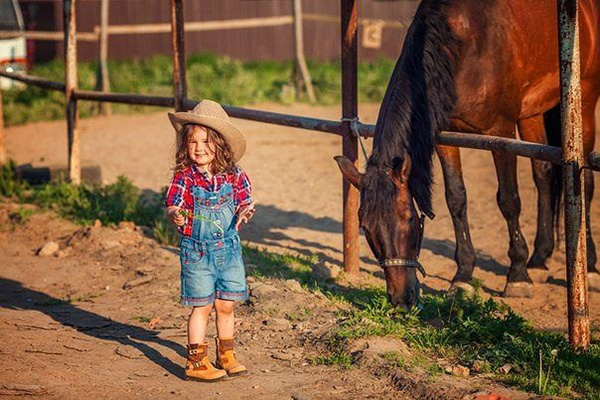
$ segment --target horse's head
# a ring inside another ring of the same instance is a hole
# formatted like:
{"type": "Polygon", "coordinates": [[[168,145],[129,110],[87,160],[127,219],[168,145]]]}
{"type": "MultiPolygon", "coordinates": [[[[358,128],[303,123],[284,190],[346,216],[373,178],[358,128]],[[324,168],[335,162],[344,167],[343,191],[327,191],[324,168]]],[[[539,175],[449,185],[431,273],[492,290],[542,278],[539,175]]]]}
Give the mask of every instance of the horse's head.
{"type": "Polygon", "coordinates": [[[391,166],[368,165],[365,173],[361,174],[349,160],[341,156],[334,157],[342,173],[349,182],[361,191],[361,203],[359,211],[359,221],[371,249],[385,272],[388,297],[392,304],[408,309],[416,305],[419,294],[419,284],[416,273],[417,269],[423,270],[417,260],[420,250],[422,231],[422,219],[419,218],[408,183],[411,167],[411,157],[406,153],[404,159],[396,158],[391,166]]]}

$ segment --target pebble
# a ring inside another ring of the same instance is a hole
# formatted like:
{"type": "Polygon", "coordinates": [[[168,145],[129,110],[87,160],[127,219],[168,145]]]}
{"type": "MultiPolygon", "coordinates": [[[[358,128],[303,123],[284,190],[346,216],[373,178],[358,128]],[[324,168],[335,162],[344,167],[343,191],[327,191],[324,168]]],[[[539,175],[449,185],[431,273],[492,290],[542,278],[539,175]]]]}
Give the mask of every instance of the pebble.
{"type": "Polygon", "coordinates": [[[512,365],[507,363],[508,364],[505,364],[498,369],[499,372],[506,375],[509,374],[512,369],[512,365]]]}
{"type": "Polygon", "coordinates": [[[120,223],[119,221],[118,228],[120,230],[126,230],[133,231],[135,230],[135,226],[134,222],[126,221],[121,221],[120,223]]]}
{"type": "Polygon", "coordinates": [[[59,247],[58,243],[57,243],[53,241],[49,241],[38,251],[38,255],[44,257],[52,255],[58,251],[59,247]]]}
{"type": "Polygon", "coordinates": [[[289,279],[285,281],[284,284],[287,288],[294,292],[300,293],[304,290],[303,289],[301,285],[298,281],[291,279],[289,279]]]}
{"type": "Polygon", "coordinates": [[[469,376],[470,372],[469,368],[461,365],[457,365],[453,367],[452,368],[452,374],[456,376],[460,376],[467,377],[469,376]]]}

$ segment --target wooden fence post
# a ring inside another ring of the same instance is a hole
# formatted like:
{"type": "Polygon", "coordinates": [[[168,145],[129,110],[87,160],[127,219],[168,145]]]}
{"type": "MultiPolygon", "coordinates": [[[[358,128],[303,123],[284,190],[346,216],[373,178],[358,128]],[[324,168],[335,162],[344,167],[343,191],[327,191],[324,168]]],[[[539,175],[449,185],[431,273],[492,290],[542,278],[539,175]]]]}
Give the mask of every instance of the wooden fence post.
{"type": "Polygon", "coordinates": [[[170,0],[171,12],[171,26],[172,38],[173,60],[173,76],[175,111],[184,111],[184,102],[187,96],[185,65],[185,51],[183,5],[183,0],[170,0]]]}
{"type": "MultiPolygon", "coordinates": [[[[342,150],[344,156],[357,166],[358,154],[358,139],[352,131],[352,120],[357,118],[357,35],[357,0],[341,0],[342,82],[342,114],[345,128],[343,133],[342,150]]],[[[344,246],[343,250],[344,270],[349,273],[355,274],[359,273],[359,244],[358,203],[359,199],[358,190],[343,179],[343,232],[344,246]]]]}
{"type": "Polygon", "coordinates": [[[585,211],[581,200],[585,198],[585,181],[582,167],[585,163],[582,135],[581,92],[580,69],[579,33],[577,0],[558,0],[559,57],[561,90],[561,112],[563,145],[565,209],[565,225],[568,299],[569,341],[574,349],[586,349],[590,342],[590,328],[587,285],[586,220],[585,211]]]}
{"type": "Polygon", "coordinates": [[[68,136],[68,159],[69,178],[72,184],[81,184],[81,169],[79,153],[79,133],[77,127],[78,120],[77,101],[73,92],[78,88],[77,75],[77,58],[76,35],[76,0],[64,0],[63,6],[65,45],[65,85],[66,113],[68,136]]]}
{"type": "MultiPolygon", "coordinates": [[[[100,0],[100,15],[99,38],[99,62],[97,82],[97,89],[103,92],[109,92],[110,88],[109,73],[107,64],[108,50],[108,32],[109,10],[109,0],[100,0]]],[[[100,114],[108,116],[111,115],[111,104],[108,102],[99,102],[99,110],[100,114]]]]}
{"type": "Polygon", "coordinates": [[[303,36],[303,25],[301,0],[293,0],[294,32],[295,54],[294,74],[294,78],[296,86],[296,96],[298,99],[303,88],[305,88],[310,102],[315,104],[316,100],[310,75],[304,55],[303,36]]]}

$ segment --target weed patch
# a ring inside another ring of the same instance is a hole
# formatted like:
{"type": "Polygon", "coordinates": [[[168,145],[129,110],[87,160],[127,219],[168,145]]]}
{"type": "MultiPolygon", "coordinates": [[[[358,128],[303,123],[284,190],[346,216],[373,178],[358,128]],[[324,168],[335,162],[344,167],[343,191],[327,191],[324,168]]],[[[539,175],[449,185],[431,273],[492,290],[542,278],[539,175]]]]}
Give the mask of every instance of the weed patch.
{"type": "Polygon", "coordinates": [[[334,343],[334,347],[329,349],[333,355],[341,354],[340,344],[347,343],[348,339],[373,336],[393,336],[405,341],[419,354],[427,357],[420,362],[416,357],[412,359],[410,365],[419,364],[432,375],[443,372],[439,366],[429,360],[440,357],[471,367],[476,363],[486,366],[496,379],[539,394],[569,396],[575,391],[589,398],[597,398],[600,394],[600,346],[594,342],[585,354],[572,351],[563,335],[537,330],[507,306],[491,299],[485,300],[477,296],[470,298],[459,295],[452,297],[433,295],[423,295],[420,308],[407,313],[396,310],[386,299],[384,291],[380,289],[378,293],[367,301],[349,300],[354,307],[341,313],[338,326],[326,343],[334,343]],[[500,366],[511,365],[511,373],[505,374],[500,372],[500,366]]]}

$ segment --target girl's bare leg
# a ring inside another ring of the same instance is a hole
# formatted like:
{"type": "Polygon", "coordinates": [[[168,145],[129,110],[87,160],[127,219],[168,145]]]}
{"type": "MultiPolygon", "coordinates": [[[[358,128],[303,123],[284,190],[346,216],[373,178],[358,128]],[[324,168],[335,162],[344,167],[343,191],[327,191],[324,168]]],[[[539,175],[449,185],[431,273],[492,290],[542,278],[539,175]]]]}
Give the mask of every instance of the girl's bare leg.
{"type": "Polygon", "coordinates": [[[216,317],[216,322],[218,337],[221,338],[230,338],[234,337],[234,317],[235,301],[218,299],[215,301],[216,317]]]}
{"type": "Polygon", "coordinates": [[[208,319],[213,306],[211,303],[210,305],[198,307],[194,307],[192,311],[188,320],[188,343],[192,344],[197,343],[204,343],[206,334],[208,319]]]}

